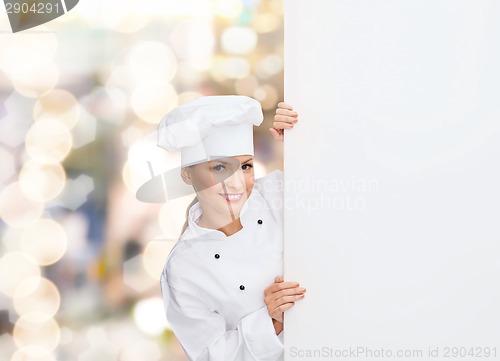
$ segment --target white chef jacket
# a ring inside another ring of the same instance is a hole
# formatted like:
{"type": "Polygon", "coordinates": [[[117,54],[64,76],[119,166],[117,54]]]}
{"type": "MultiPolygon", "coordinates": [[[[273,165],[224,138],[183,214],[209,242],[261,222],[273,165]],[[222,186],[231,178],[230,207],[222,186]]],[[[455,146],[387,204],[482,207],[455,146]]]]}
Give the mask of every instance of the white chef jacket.
{"type": "Polygon", "coordinates": [[[277,336],[264,301],[264,289],[273,283],[276,276],[283,274],[283,172],[275,171],[266,176],[256,180],[251,194],[240,212],[240,218],[243,228],[229,237],[220,231],[200,227],[196,224],[202,213],[199,203],[195,203],[189,211],[187,228],[168,256],[160,280],[167,318],[172,329],[190,360],[202,361],[272,361],[283,360],[283,331],[277,336]]]}

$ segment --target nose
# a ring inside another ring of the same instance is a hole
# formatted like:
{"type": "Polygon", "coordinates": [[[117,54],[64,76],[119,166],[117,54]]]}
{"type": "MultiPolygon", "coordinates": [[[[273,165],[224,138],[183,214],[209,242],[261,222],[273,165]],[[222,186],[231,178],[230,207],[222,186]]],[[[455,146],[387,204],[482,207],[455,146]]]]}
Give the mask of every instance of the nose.
{"type": "Polygon", "coordinates": [[[228,190],[237,191],[243,191],[245,188],[245,181],[243,171],[240,169],[235,172],[229,177],[224,180],[225,185],[228,190]]]}

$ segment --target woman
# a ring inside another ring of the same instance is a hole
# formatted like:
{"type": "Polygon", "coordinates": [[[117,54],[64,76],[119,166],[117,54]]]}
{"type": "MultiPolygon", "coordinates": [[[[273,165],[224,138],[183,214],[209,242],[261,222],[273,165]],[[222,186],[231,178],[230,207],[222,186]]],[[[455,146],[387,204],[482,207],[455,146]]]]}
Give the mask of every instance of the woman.
{"type": "MultiPolygon", "coordinates": [[[[285,282],[281,276],[283,269],[283,245],[282,182],[282,172],[276,171],[258,180],[254,180],[253,159],[253,125],[260,125],[263,119],[260,104],[252,98],[241,96],[215,96],[199,98],[172,111],[163,118],[159,128],[158,145],[168,150],[181,150],[182,167],[181,178],[195,189],[197,197],[187,216],[187,226],[168,257],[160,279],[168,321],[190,360],[242,360],[271,361],[283,359],[283,312],[292,307],[294,302],[303,298],[305,290],[296,282],[285,282]]],[[[283,129],[293,127],[298,115],[286,103],[279,103],[271,133],[275,139],[283,141],[283,129]]]]}

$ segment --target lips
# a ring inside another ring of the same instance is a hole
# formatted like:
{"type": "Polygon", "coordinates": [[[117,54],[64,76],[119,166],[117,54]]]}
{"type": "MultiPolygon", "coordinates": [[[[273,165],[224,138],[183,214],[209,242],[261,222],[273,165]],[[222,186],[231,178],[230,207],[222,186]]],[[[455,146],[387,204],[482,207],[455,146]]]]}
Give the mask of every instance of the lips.
{"type": "Polygon", "coordinates": [[[219,194],[226,199],[226,201],[232,202],[236,202],[240,200],[241,200],[243,193],[238,193],[234,194],[219,194]]]}

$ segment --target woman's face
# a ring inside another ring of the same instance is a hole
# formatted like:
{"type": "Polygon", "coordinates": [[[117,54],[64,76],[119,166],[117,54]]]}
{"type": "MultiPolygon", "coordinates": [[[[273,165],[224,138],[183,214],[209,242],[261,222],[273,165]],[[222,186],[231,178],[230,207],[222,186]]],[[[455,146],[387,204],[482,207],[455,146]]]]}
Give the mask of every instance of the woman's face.
{"type": "Polygon", "coordinates": [[[224,219],[229,223],[233,220],[238,217],[243,206],[250,195],[254,184],[253,156],[249,155],[243,155],[241,156],[229,157],[203,163],[182,169],[182,176],[185,182],[193,186],[197,194],[198,199],[203,210],[204,216],[208,216],[212,219],[220,221],[224,219]]]}

